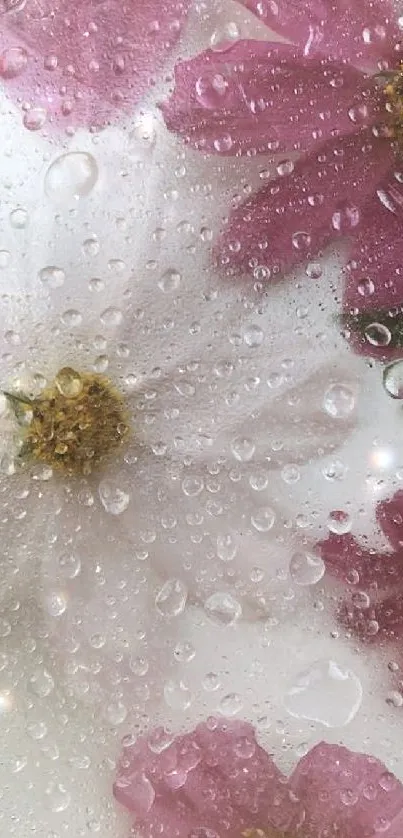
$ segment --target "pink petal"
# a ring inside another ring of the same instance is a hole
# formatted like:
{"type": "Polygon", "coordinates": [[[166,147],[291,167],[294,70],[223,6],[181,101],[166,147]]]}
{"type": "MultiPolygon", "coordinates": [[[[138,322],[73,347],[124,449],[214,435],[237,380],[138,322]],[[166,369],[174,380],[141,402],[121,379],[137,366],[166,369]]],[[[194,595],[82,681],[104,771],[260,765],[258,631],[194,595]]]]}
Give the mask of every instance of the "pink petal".
{"type": "Polygon", "coordinates": [[[325,563],[327,571],[336,578],[352,586],[353,591],[367,590],[372,586],[376,586],[376,589],[382,590],[395,587],[397,581],[403,577],[403,553],[380,553],[363,548],[351,535],[340,535],[330,534],[327,539],[318,543],[316,547],[325,563]]]}
{"type": "Polygon", "coordinates": [[[357,326],[352,328],[350,342],[359,353],[390,359],[396,356],[401,356],[403,344],[403,328],[400,336],[400,325],[403,318],[398,309],[403,305],[403,242],[401,234],[403,213],[403,194],[401,184],[392,170],[386,182],[379,185],[378,194],[372,197],[366,206],[363,215],[363,223],[358,231],[350,252],[350,260],[347,267],[344,294],[344,308],[348,322],[353,314],[353,321],[357,320],[357,326]],[[392,309],[392,317],[386,316],[385,323],[389,328],[390,335],[374,332],[366,331],[372,322],[382,322],[382,309],[386,314],[392,309]]]}
{"type": "Polygon", "coordinates": [[[342,58],[352,62],[366,62],[371,61],[373,65],[382,58],[393,56],[393,44],[399,41],[399,33],[395,23],[393,7],[383,0],[275,0],[241,0],[241,2],[272,29],[288,39],[302,46],[307,54],[312,54],[318,50],[334,58],[342,58]]]}
{"type": "Polygon", "coordinates": [[[172,97],[161,106],[167,126],[200,150],[227,155],[288,151],[307,151],[337,135],[349,134],[373,122],[379,110],[377,90],[374,84],[353,67],[330,62],[321,55],[311,59],[291,45],[258,41],[240,41],[227,52],[206,51],[187,61],[178,63],[175,68],[175,88],[172,97]]]}
{"type": "Polygon", "coordinates": [[[280,790],[284,793],[284,779],[267,753],[257,744],[253,728],[249,723],[212,720],[201,724],[191,733],[179,736],[163,750],[157,743],[158,731],[125,748],[114,789],[115,797],[137,817],[136,828],[141,835],[155,837],[166,834],[173,838],[195,838],[208,835],[212,838],[229,833],[240,836],[242,829],[257,827],[267,822],[268,807],[280,790]]]}
{"type": "Polygon", "coordinates": [[[390,168],[393,151],[388,142],[373,137],[370,130],[362,130],[351,136],[327,142],[315,155],[302,158],[295,166],[292,175],[278,178],[234,210],[217,246],[218,255],[223,265],[227,266],[227,273],[263,266],[267,273],[287,271],[300,262],[314,257],[336,237],[354,234],[361,219],[361,210],[368,196],[375,191],[386,170],[390,168]]]}
{"type": "Polygon", "coordinates": [[[398,490],[391,499],[382,501],[377,504],[376,513],[377,520],[386,536],[389,540],[394,549],[402,551],[402,563],[403,561],[403,490],[398,490]]]}
{"type": "MultiPolygon", "coordinates": [[[[0,74],[9,95],[35,109],[44,109],[47,120],[58,126],[99,126],[109,122],[121,110],[130,111],[154,81],[155,74],[161,67],[167,52],[176,41],[190,0],[104,0],[100,3],[96,0],[33,0],[22,8],[2,16],[2,31],[0,37],[0,74]]],[[[36,110],[25,116],[25,124],[32,128],[38,127],[34,118],[36,110]]]]}
{"type": "Polygon", "coordinates": [[[364,754],[354,753],[343,747],[327,744],[322,742],[301,759],[290,779],[290,789],[304,804],[306,816],[301,832],[312,838],[317,838],[339,834],[346,838],[374,838],[379,834],[391,838],[395,836],[393,821],[403,814],[403,785],[376,759],[364,754]]]}

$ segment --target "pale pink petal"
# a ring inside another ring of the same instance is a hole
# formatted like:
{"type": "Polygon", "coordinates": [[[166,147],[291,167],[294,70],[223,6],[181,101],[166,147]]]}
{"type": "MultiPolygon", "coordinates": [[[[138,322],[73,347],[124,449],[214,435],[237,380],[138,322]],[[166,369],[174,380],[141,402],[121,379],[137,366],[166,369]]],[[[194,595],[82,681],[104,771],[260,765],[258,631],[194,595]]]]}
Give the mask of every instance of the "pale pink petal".
{"type": "Polygon", "coordinates": [[[173,838],[184,838],[201,836],[240,835],[243,829],[259,826],[267,821],[267,812],[279,792],[284,794],[285,781],[268,754],[257,743],[252,725],[243,722],[211,719],[188,734],[176,737],[168,747],[161,747],[161,734],[157,731],[125,748],[114,789],[115,797],[136,816],[136,829],[140,835],[155,838],[163,833],[173,838]]]}
{"type": "Polygon", "coordinates": [[[330,141],[314,154],[298,161],[291,175],[277,178],[233,211],[228,224],[218,242],[216,250],[219,259],[229,275],[242,270],[252,272],[255,267],[265,268],[266,275],[278,274],[314,257],[335,238],[354,235],[361,220],[361,211],[369,195],[373,194],[393,159],[393,152],[390,143],[373,137],[371,130],[363,130],[351,136],[330,141]]]}
{"type": "Polygon", "coordinates": [[[392,171],[385,184],[379,184],[378,193],[368,202],[363,215],[363,224],[356,237],[350,252],[350,259],[347,266],[344,290],[344,308],[347,324],[350,329],[349,340],[356,350],[361,353],[387,359],[401,356],[403,347],[403,326],[401,308],[403,304],[403,240],[401,235],[403,214],[403,197],[401,184],[392,171]],[[373,322],[386,325],[388,331],[369,328],[373,322]]]}
{"type": "Polygon", "coordinates": [[[307,151],[338,135],[349,134],[374,121],[380,105],[378,87],[353,67],[330,62],[322,54],[310,59],[292,45],[249,40],[239,42],[226,52],[222,53],[209,50],[189,60],[178,63],[175,69],[175,88],[171,98],[161,106],[168,129],[178,133],[199,150],[227,155],[278,152],[307,151]]]}
{"type": "Polygon", "coordinates": [[[291,41],[302,46],[307,53],[312,54],[318,50],[332,57],[346,59],[351,62],[373,63],[381,58],[393,57],[393,45],[400,40],[392,6],[384,0],[274,0],[239,0],[272,29],[291,41]]]}
{"type": "MultiPolygon", "coordinates": [[[[398,490],[391,499],[382,501],[377,504],[376,515],[378,521],[384,533],[389,540],[392,546],[396,551],[400,550],[402,554],[402,565],[403,563],[403,490],[398,490]]],[[[403,582],[403,573],[401,577],[403,582]]]]}
{"type": "Polygon", "coordinates": [[[8,94],[16,100],[37,110],[25,116],[25,123],[32,128],[38,128],[41,121],[39,107],[45,111],[47,129],[50,121],[56,126],[99,126],[107,123],[122,110],[129,112],[155,80],[155,74],[160,69],[168,51],[176,41],[190,0],[104,0],[100,3],[96,0],[32,0],[1,16],[0,53],[0,77],[8,94]]]}
{"type": "Polygon", "coordinates": [[[301,759],[290,779],[290,789],[304,803],[306,818],[301,832],[312,838],[321,838],[326,835],[341,835],[345,838],[374,838],[380,834],[387,838],[394,836],[393,821],[403,813],[403,785],[376,759],[364,754],[354,753],[343,747],[327,744],[322,742],[301,759]]]}

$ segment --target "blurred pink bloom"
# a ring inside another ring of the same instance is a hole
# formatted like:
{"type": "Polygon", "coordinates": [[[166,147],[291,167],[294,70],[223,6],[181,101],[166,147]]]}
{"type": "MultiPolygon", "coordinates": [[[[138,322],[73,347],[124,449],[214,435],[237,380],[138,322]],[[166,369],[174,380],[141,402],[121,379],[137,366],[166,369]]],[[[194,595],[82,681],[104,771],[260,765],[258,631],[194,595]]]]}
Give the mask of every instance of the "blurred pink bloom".
{"type": "MultiPolygon", "coordinates": [[[[294,41],[294,45],[261,41],[240,41],[220,51],[209,50],[176,66],[174,93],[162,107],[167,126],[201,151],[224,155],[289,154],[285,159],[278,158],[276,179],[268,179],[267,167],[260,165],[264,187],[241,204],[236,195],[229,220],[217,244],[217,257],[230,276],[238,271],[250,271],[257,280],[267,280],[288,271],[301,262],[310,263],[335,239],[345,239],[350,243],[343,306],[346,324],[353,332],[351,339],[359,351],[389,358],[403,342],[403,333],[390,309],[403,305],[403,249],[401,233],[403,200],[403,170],[399,170],[399,143],[403,134],[403,85],[401,36],[386,0],[277,0],[246,0],[245,4],[280,34],[294,41]],[[393,85],[386,96],[386,84],[393,85]]],[[[308,266],[307,274],[314,276],[318,266],[308,266]]]]}
{"type": "Polygon", "coordinates": [[[33,130],[51,125],[62,127],[98,127],[109,123],[116,113],[123,110],[130,111],[154,82],[156,73],[161,67],[168,51],[176,41],[190,0],[96,0],[27,0],[23,2],[0,0],[0,78],[6,91],[25,111],[24,124],[33,130]]]}
{"type": "MultiPolygon", "coordinates": [[[[351,535],[331,535],[317,545],[329,572],[347,587],[346,593],[342,597],[338,612],[340,622],[366,643],[375,643],[383,646],[387,644],[401,644],[403,637],[403,490],[399,490],[391,499],[378,502],[376,510],[376,517],[381,529],[390,543],[391,549],[388,553],[362,545],[351,535]]],[[[402,655],[399,662],[403,665],[402,655]]]]}
{"type": "Polygon", "coordinates": [[[192,732],[167,741],[166,734],[158,730],[132,744],[126,744],[114,788],[115,797],[136,816],[136,833],[144,838],[156,838],[166,834],[170,838],[239,838],[251,829],[251,838],[257,838],[261,829],[268,838],[282,838],[287,835],[316,838],[341,834],[344,838],[373,838],[381,832],[385,838],[401,838],[403,825],[403,786],[376,758],[352,752],[338,745],[319,744],[300,760],[289,779],[281,773],[268,753],[257,744],[253,727],[245,722],[210,719],[192,732]]]}

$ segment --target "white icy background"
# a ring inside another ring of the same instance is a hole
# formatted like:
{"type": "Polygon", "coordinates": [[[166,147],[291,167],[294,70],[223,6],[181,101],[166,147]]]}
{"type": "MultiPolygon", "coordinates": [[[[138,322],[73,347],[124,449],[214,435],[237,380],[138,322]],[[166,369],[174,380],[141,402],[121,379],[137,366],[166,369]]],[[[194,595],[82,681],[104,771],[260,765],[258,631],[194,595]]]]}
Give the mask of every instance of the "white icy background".
{"type": "MultiPolygon", "coordinates": [[[[374,500],[394,492],[403,477],[402,411],[383,391],[380,369],[350,355],[334,324],[341,291],[338,256],[329,254],[318,282],[301,273],[257,295],[249,281],[220,284],[209,263],[209,230],[216,231],[231,195],[247,183],[256,188],[264,161],[209,159],[185,148],[168,133],[150,103],[122,130],[108,130],[96,139],[79,132],[64,149],[93,153],[101,174],[89,198],[56,206],[43,194],[47,166],[63,152],[57,145],[20,127],[19,116],[3,98],[1,105],[1,146],[4,152],[1,174],[0,248],[11,256],[0,276],[2,340],[1,385],[16,379],[16,363],[26,361],[17,374],[29,383],[34,373],[53,374],[62,364],[92,364],[98,355],[108,355],[110,376],[156,404],[138,420],[138,434],[153,449],[111,476],[130,497],[129,509],[120,516],[107,515],[98,498],[65,491],[52,481],[32,481],[26,497],[27,478],[2,475],[1,543],[5,561],[0,582],[0,785],[1,833],[19,838],[99,835],[120,838],[128,834],[130,818],[112,801],[111,789],[120,739],[125,733],[163,722],[173,731],[190,727],[210,713],[221,712],[253,720],[262,740],[286,772],[305,749],[324,737],[379,756],[403,779],[400,709],[389,705],[386,661],[377,650],[365,653],[336,630],[327,579],[302,589],[288,574],[289,559],[305,537],[308,546],[325,533],[329,511],[342,508],[351,515],[353,532],[372,534],[374,500]],[[341,448],[315,460],[315,451],[337,437],[320,408],[329,381],[343,384],[356,394],[350,429],[340,431],[341,448]],[[280,380],[286,359],[291,359],[291,387],[301,400],[298,413],[311,431],[308,466],[301,465],[299,481],[286,484],[280,470],[298,459],[294,430],[287,419],[287,384],[280,380]],[[325,677],[298,706],[319,722],[289,715],[285,695],[302,671],[325,670],[330,659],[348,676],[334,684],[325,677]],[[222,590],[236,598],[241,585],[243,616],[233,625],[216,625],[207,615],[200,600],[222,590]],[[175,618],[158,615],[153,600],[167,579],[184,578],[190,589],[186,609],[175,618]],[[54,575],[54,555],[80,555],[82,568],[77,588],[54,575]],[[206,538],[192,540],[186,517],[199,515],[201,502],[224,503],[223,517],[212,512],[202,528],[206,538]],[[265,490],[256,492],[249,483],[264,473],[267,437],[280,439],[285,449],[273,457],[265,490]],[[61,288],[45,291],[36,276],[47,265],[63,266],[67,279],[61,288]],[[266,534],[251,526],[251,515],[261,505],[275,508],[276,525],[266,534]],[[237,556],[228,564],[217,558],[217,540],[230,533],[237,544],[237,556]],[[230,444],[238,437],[248,437],[256,448],[250,462],[237,461],[230,444]],[[98,318],[111,304],[128,313],[121,327],[110,328],[98,318]],[[211,494],[185,496],[181,484],[186,474],[208,486],[211,494]],[[174,268],[182,275],[178,287],[164,294],[157,284],[164,272],[174,268]],[[9,214],[20,206],[28,212],[25,228],[11,227],[9,214]],[[73,308],[83,316],[77,327],[60,323],[60,315],[73,308]],[[261,346],[247,346],[250,325],[263,329],[261,346]],[[331,482],[325,475],[336,459],[344,476],[331,482]],[[72,623],[81,646],[74,671],[75,650],[69,642],[72,623]],[[98,292],[88,288],[90,277],[102,277],[105,286],[98,292]],[[94,586],[97,572],[105,577],[104,587],[94,586]],[[250,379],[258,374],[262,381],[254,391],[250,379]],[[99,253],[83,241],[99,240],[99,253]],[[160,488],[159,510],[152,508],[160,488]]],[[[206,6],[194,10],[188,25],[188,52],[208,44],[213,33],[235,20],[243,36],[258,33],[256,22],[234,4],[215,9],[206,6]]],[[[4,422],[4,451],[10,444],[4,422]]]]}

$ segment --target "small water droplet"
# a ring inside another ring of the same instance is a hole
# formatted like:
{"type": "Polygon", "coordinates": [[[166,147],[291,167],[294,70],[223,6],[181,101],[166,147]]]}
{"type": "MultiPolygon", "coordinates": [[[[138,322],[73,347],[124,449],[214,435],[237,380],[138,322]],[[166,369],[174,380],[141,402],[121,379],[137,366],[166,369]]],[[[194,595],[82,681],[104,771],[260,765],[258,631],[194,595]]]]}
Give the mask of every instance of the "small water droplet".
{"type": "Polygon", "coordinates": [[[61,315],[60,319],[63,324],[68,327],[75,327],[79,326],[82,322],[82,316],[80,312],[75,309],[68,309],[61,315]]]}
{"type": "Polygon", "coordinates": [[[129,505],[130,501],[130,495],[116,484],[109,480],[104,480],[99,484],[98,491],[101,502],[105,510],[110,514],[117,516],[125,512],[129,505]]]}
{"type": "Polygon", "coordinates": [[[327,524],[329,531],[335,534],[340,535],[346,534],[350,532],[352,528],[352,520],[350,515],[346,512],[342,510],[332,510],[328,517],[327,524]]]}
{"type": "Polygon", "coordinates": [[[181,274],[175,269],[168,269],[162,276],[158,283],[159,288],[165,293],[168,293],[174,291],[179,287],[181,280],[181,274]]]}
{"type": "Polygon", "coordinates": [[[50,165],[45,176],[45,193],[54,203],[64,203],[83,198],[90,194],[98,181],[98,167],[95,158],[90,154],[82,152],[70,152],[59,157],[50,165]]]}
{"type": "Polygon", "coordinates": [[[160,614],[167,617],[172,617],[177,616],[183,612],[185,608],[187,596],[187,588],[181,580],[177,579],[171,579],[166,582],[156,596],[155,603],[156,607],[160,614]]]}
{"type": "Polygon", "coordinates": [[[164,698],[167,705],[173,709],[181,710],[183,711],[189,708],[193,700],[193,695],[187,685],[182,681],[176,682],[173,680],[169,680],[164,685],[164,698]]]}
{"type": "Polygon", "coordinates": [[[39,271],[39,278],[42,283],[47,287],[53,289],[60,287],[64,284],[65,278],[65,273],[62,268],[55,266],[46,266],[39,271]]]}
{"type": "Polygon", "coordinates": [[[344,669],[332,660],[321,660],[314,663],[310,667],[296,675],[285,696],[285,707],[292,716],[320,723],[329,728],[340,727],[348,724],[355,716],[361,704],[363,691],[359,678],[350,670],[344,669]]]}
{"type": "Polygon", "coordinates": [[[230,693],[225,695],[220,702],[218,709],[221,714],[227,716],[231,717],[239,713],[243,708],[243,702],[242,698],[239,694],[235,693],[230,693]]]}
{"type": "Polygon", "coordinates": [[[355,408],[355,395],[346,385],[340,384],[332,384],[326,391],[324,396],[323,405],[324,408],[327,413],[334,418],[343,419],[349,416],[355,408]]]}
{"type": "Polygon", "coordinates": [[[9,217],[11,226],[16,229],[23,229],[27,227],[29,220],[29,216],[27,211],[23,208],[17,208],[11,212],[9,217]]]}
{"type": "Polygon", "coordinates": [[[106,720],[113,726],[117,726],[123,723],[127,716],[127,708],[125,704],[121,701],[111,702],[111,703],[107,705],[104,712],[106,720]]]}
{"type": "Polygon", "coordinates": [[[51,782],[46,789],[47,800],[48,806],[52,812],[64,812],[68,807],[71,800],[71,796],[64,786],[55,782],[51,782]]]}
{"type": "Polygon", "coordinates": [[[392,337],[391,333],[388,327],[381,323],[374,322],[368,325],[365,330],[364,333],[366,339],[371,345],[379,347],[388,346],[391,341],[392,337]]]}
{"type": "Polygon", "coordinates": [[[213,74],[200,76],[197,80],[195,85],[196,95],[201,105],[207,109],[218,109],[224,107],[229,85],[227,80],[222,74],[217,73],[213,74]]]}
{"type": "Polygon", "coordinates": [[[0,56],[0,77],[6,80],[15,78],[24,72],[27,66],[28,60],[28,55],[25,49],[18,47],[13,47],[5,50],[0,56]]]}
{"type": "Polygon", "coordinates": [[[47,112],[45,108],[35,107],[36,108],[31,108],[25,112],[23,119],[23,123],[24,127],[31,131],[36,131],[41,129],[45,125],[47,118],[47,112]]]}
{"type": "Polygon", "coordinates": [[[123,312],[118,308],[111,306],[103,311],[100,316],[101,322],[106,326],[110,327],[114,327],[121,324],[123,320],[123,312]]]}
{"type": "Polygon", "coordinates": [[[264,338],[264,332],[259,326],[255,325],[250,325],[245,329],[243,338],[246,345],[251,348],[255,348],[260,346],[263,342],[264,338]]]}
{"type": "Polygon", "coordinates": [[[388,365],[383,372],[383,385],[386,393],[394,399],[403,399],[403,360],[398,360],[388,365]]]}
{"type": "Polygon", "coordinates": [[[293,554],[291,559],[289,568],[291,577],[296,584],[302,586],[307,586],[316,584],[323,576],[325,572],[325,564],[320,557],[308,552],[300,551],[293,554]]]}
{"type": "Polygon", "coordinates": [[[238,546],[236,540],[232,534],[225,534],[217,536],[217,555],[221,560],[225,562],[229,562],[233,560],[237,554],[238,546]]]}
{"type": "Polygon", "coordinates": [[[243,437],[236,437],[232,442],[231,446],[232,452],[237,460],[243,462],[247,462],[251,460],[255,451],[255,443],[250,439],[243,437]]]}
{"type": "Polygon", "coordinates": [[[251,517],[251,522],[257,531],[262,532],[267,532],[273,528],[276,518],[274,510],[270,507],[260,507],[251,517]]]}
{"type": "Polygon", "coordinates": [[[60,556],[58,564],[61,576],[66,579],[74,579],[80,574],[81,570],[81,561],[80,557],[76,554],[72,553],[65,553],[60,556]]]}
{"type": "Polygon", "coordinates": [[[242,606],[231,594],[224,592],[218,592],[211,595],[205,602],[204,607],[207,614],[215,623],[226,626],[233,625],[242,615],[242,606]]]}
{"type": "Polygon", "coordinates": [[[45,669],[37,669],[30,677],[28,682],[30,690],[33,693],[37,696],[42,698],[48,696],[53,690],[55,685],[52,675],[45,669]]]}
{"type": "Polygon", "coordinates": [[[70,367],[63,367],[57,374],[55,378],[55,384],[60,394],[68,398],[76,398],[81,392],[83,388],[82,378],[81,378],[80,374],[70,367]]]}
{"type": "Polygon", "coordinates": [[[374,292],[375,288],[374,284],[372,280],[368,278],[365,278],[360,281],[357,288],[358,292],[362,297],[366,297],[371,296],[374,292]]]}
{"type": "Polygon", "coordinates": [[[311,244],[311,238],[310,234],[304,231],[297,231],[292,236],[292,244],[295,249],[304,253],[306,253],[309,251],[311,244]]]}

